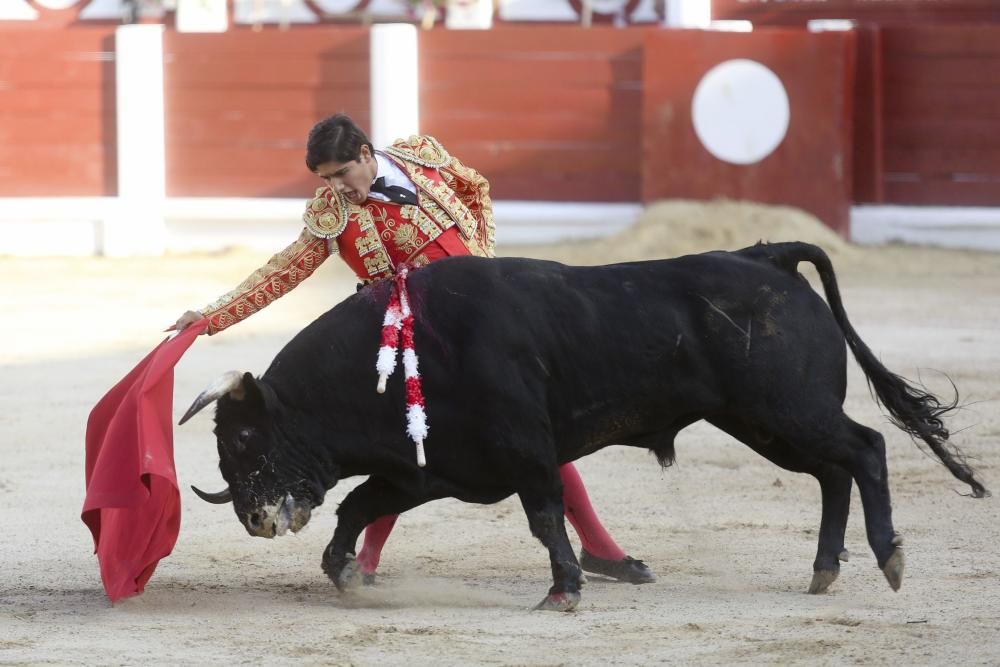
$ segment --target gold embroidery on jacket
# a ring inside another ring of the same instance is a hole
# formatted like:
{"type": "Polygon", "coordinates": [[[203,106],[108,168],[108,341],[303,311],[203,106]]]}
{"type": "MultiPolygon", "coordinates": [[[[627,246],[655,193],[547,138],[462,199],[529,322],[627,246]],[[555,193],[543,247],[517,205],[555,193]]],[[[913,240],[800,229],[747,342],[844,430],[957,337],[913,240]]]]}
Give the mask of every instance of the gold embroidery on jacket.
{"type": "Polygon", "coordinates": [[[326,239],[336,238],[342,233],[348,223],[350,215],[347,201],[338,197],[328,188],[324,187],[316,189],[314,198],[308,203],[302,219],[307,229],[315,236],[326,239]],[[332,198],[332,202],[328,202],[328,198],[332,198]]]}
{"type": "Polygon", "coordinates": [[[384,272],[391,272],[392,266],[391,259],[379,235],[376,225],[376,218],[383,223],[387,219],[384,210],[373,204],[363,207],[358,214],[359,229],[363,234],[355,241],[359,256],[363,259],[366,271],[373,279],[381,277],[384,272]]]}
{"type": "Polygon", "coordinates": [[[252,273],[233,290],[199,311],[209,319],[209,333],[214,334],[242,320],[263,308],[293,289],[310,275],[330,254],[326,240],[316,237],[308,229],[303,229],[299,237],[287,247],[270,258],[266,264],[252,273]]]}
{"type": "Polygon", "coordinates": [[[451,155],[431,136],[412,136],[406,140],[399,140],[385,152],[399,160],[399,164],[418,188],[421,206],[434,221],[445,230],[451,226],[447,219],[459,225],[464,245],[475,255],[493,257],[495,253],[495,228],[489,184],[486,178],[451,155]],[[437,169],[443,181],[427,178],[417,165],[437,169]]]}
{"type": "Polygon", "coordinates": [[[412,253],[424,245],[415,226],[407,223],[402,223],[393,233],[392,241],[397,249],[408,254],[412,253]]]}
{"type": "Polygon", "coordinates": [[[406,140],[399,139],[383,151],[405,161],[412,162],[422,166],[438,169],[448,164],[452,158],[436,139],[427,135],[420,136],[412,135],[406,140]]]}
{"type": "Polygon", "coordinates": [[[413,169],[412,173],[408,174],[413,182],[430,196],[438,207],[444,211],[454,222],[458,224],[463,235],[467,238],[472,238],[475,232],[476,223],[469,210],[458,198],[453,190],[447,186],[444,182],[429,178],[419,170],[413,169]]]}
{"type": "Polygon", "coordinates": [[[441,170],[442,176],[452,185],[457,196],[469,210],[477,210],[479,214],[478,228],[476,236],[482,245],[486,257],[493,257],[495,253],[495,226],[490,195],[490,189],[488,180],[472,168],[466,166],[457,158],[453,157],[447,167],[441,170]]]}
{"type": "Polygon", "coordinates": [[[368,274],[373,280],[391,275],[390,266],[388,260],[380,253],[372,257],[364,257],[364,263],[365,269],[368,274]]]}
{"type": "Polygon", "coordinates": [[[309,208],[313,211],[320,212],[329,207],[329,205],[325,197],[322,196],[323,188],[318,188],[315,196],[309,204],[309,208]]]}
{"type": "Polygon", "coordinates": [[[406,220],[411,220],[423,234],[431,240],[435,239],[441,232],[455,225],[431,199],[425,197],[423,203],[423,210],[415,206],[408,206],[404,205],[401,209],[401,217],[406,220]]]}

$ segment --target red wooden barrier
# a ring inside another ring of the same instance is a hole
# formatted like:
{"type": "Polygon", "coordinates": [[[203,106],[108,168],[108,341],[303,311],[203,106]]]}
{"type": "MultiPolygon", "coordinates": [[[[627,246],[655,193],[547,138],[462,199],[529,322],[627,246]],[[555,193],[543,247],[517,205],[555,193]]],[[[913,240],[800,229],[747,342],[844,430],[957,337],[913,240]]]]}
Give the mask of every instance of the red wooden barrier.
{"type": "Polygon", "coordinates": [[[0,24],[0,196],[91,196],[114,195],[117,190],[116,152],[116,114],[114,92],[113,29],[105,27],[83,27],[52,32],[0,24]]]}
{"type": "Polygon", "coordinates": [[[884,181],[885,201],[891,203],[954,205],[1000,205],[1000,25],[964,26],[910,26],[883,28],[883,70],[885,166],[884,181]]]}
{"type": "Polygon", "coordinates": [[[165,33],[165,67],[167,196],[309,197],[319,181],[304,166],[305,142],[310,129],[317,120],[339,111],[347,112],[365,128],[369,122],[369,30],[358,27],[317,27],[291,31],[232,31],[217,35],[165,33]]]}
{"type": "Polygon", "coordinates": [[[884,25],[963,23],[1000,22],[1000,11],[995,0],[834,0],[787,2],[776,2],[772,0],[711,0],[711,11],[713,19],[737,19],[752,20],[755,25],[801,25],[811,19],[853,19],[862,23],[884,25]]]}
{"type": "Polygon", "coordinates": [[[646,29],[581,28],[570,26],[500,26],[488,31],[433,31],[420,34],[421,130],[438,137],[453,154],[483,173],[491,182],[493,196],[498,199],[585,201],[637,201],[640,193],[640,122],[642,91],[642,45],[646,29]]]}

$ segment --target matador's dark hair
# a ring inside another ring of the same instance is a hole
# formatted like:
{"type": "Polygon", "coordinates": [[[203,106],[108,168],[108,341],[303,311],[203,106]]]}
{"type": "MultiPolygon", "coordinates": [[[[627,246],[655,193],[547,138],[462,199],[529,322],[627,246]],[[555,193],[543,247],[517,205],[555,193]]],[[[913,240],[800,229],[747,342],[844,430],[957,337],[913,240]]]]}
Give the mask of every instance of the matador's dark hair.
{"type": "Polygon", "coordinates": [[[362,145],[368,146],[370,152],[374,155],[374,148],[368,137],[350,117],[342,113],[338,113],[319,122],[313,127],[308,136],[305,162],[310,171],[315,172],[320,165],[330,161],[347,162],[359,159],[362,145]]]}

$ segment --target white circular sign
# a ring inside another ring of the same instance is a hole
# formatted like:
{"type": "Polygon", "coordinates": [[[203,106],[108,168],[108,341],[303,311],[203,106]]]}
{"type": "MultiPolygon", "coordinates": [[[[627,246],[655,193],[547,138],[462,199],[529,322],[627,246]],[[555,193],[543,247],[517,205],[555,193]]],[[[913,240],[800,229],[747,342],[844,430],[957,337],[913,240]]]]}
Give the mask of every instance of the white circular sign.
{"type": "Polygon", "coordinates": [[[743,165],[758,162],[774,151],[786,136],[790,117],[790,111],[787,93],[779,78],[767,67],[755,61],[746,59],[734,59],[719,64],[707,72],[696,87],[692,103],[692,118],[696,134],[703,145],[712,155],[723,161],[743,165]]]}

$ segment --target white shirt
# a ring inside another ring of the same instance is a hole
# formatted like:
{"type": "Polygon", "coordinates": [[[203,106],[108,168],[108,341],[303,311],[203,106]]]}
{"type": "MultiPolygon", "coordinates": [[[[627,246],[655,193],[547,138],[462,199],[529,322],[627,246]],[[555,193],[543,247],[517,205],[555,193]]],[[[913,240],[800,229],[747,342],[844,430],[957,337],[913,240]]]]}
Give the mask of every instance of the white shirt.
{"type": "MultiPolygon", "coordinates": [[[[377,171],[376,176],[372,183],[380,177],[384,177],[386,186],[399,186],[405,188],[416,195],[418,190],[415,185],[401,169],[381,152],[375,151],[375,157],[377,164],[377,171]]],[[[369,197],[376,200],[383,201],[391,201],[383,193],[369,192],[369,197]]]]}

